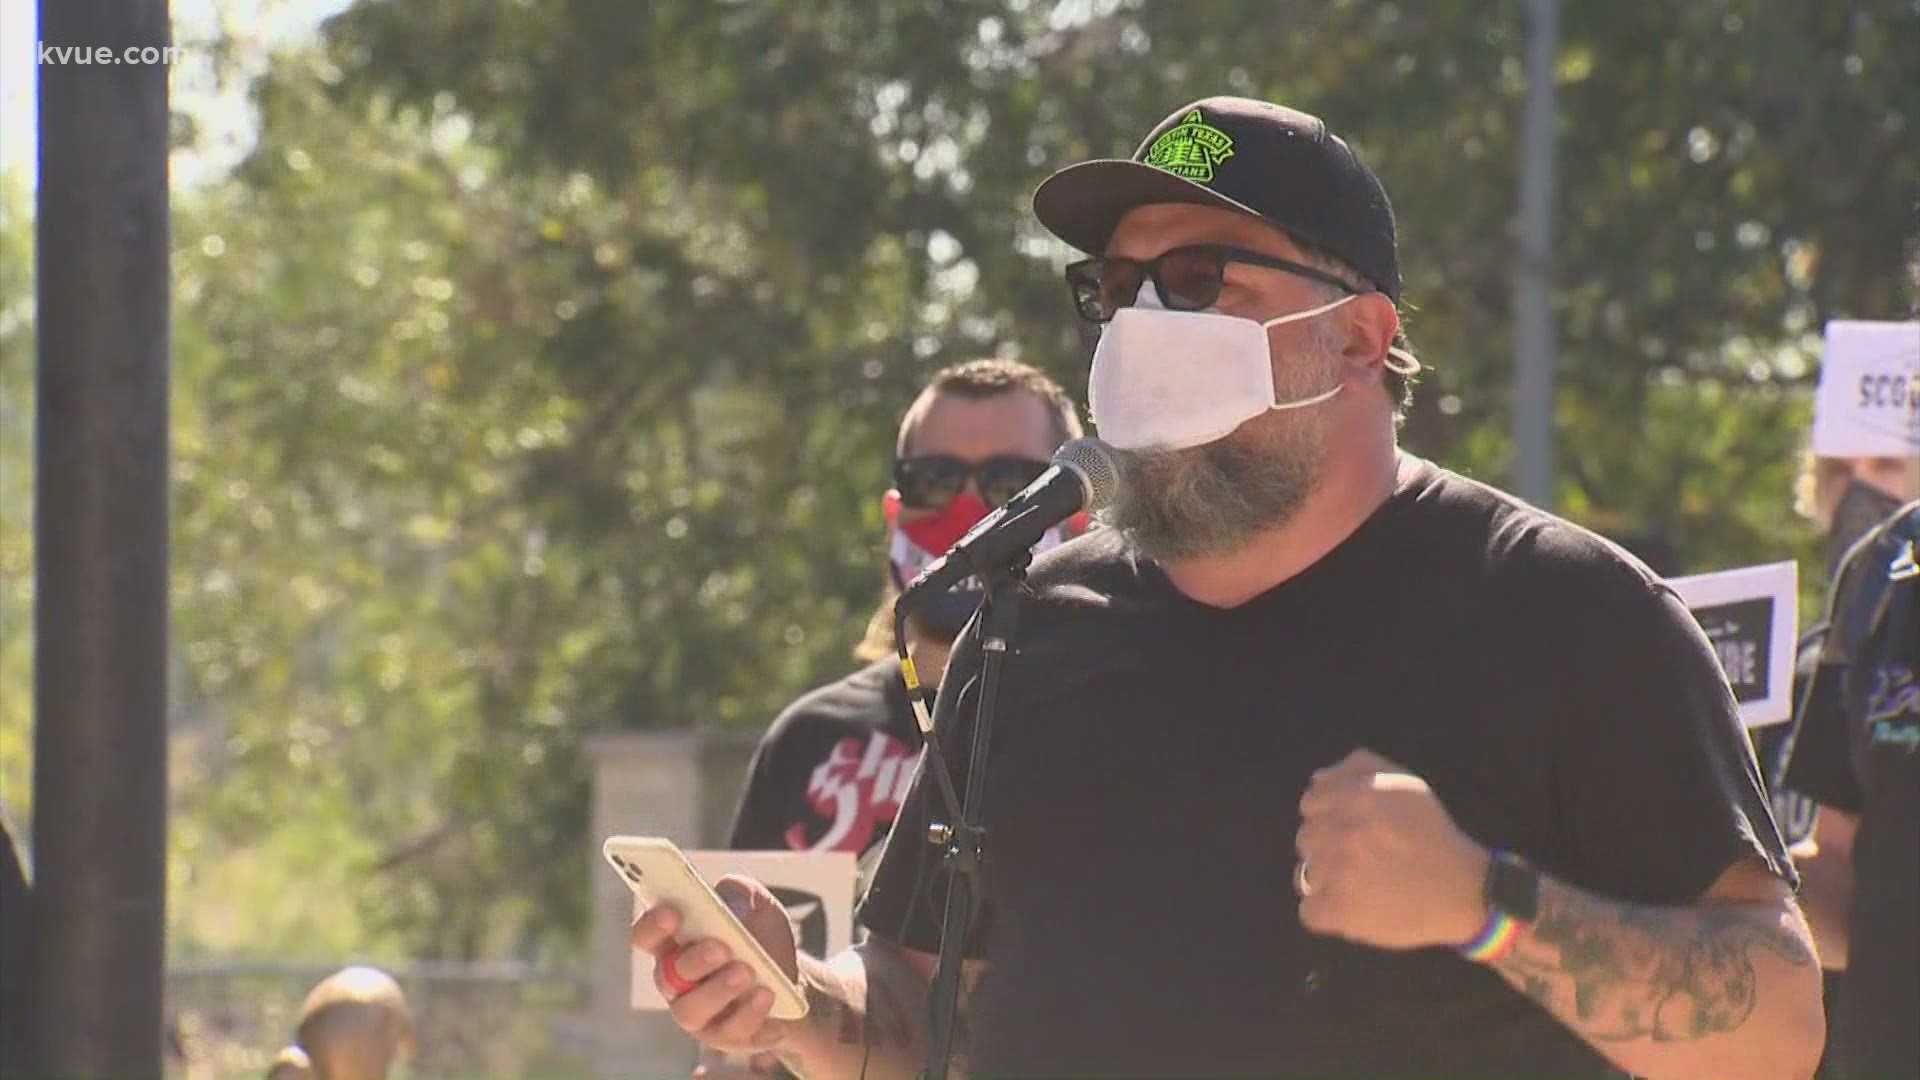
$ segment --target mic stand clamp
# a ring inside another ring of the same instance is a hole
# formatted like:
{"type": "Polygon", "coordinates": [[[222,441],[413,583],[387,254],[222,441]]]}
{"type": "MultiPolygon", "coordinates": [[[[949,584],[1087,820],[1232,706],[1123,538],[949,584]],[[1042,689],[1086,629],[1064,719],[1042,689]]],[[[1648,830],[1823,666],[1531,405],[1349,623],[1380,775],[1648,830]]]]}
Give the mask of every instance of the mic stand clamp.
{"type": "MultiPolygon", "coordinates": [[[[949,885],[938,960],[929,994],[929,1059],[923,1080],[946,1080],[954,1048],[963,963],[983,905],[986,834],[981,824],[990,737],[1003,669],[1019,622],[1019,597],[1031,555],[1023,550],[1009,565],[979,574],[986,590],[976,630],[982,653],[980,689],[969,747],[965,797],[958,807],[948,806],[948,816],[958,820],[932,823],[925,840],[939,848],[949,885]]],[[[928,767],[944,773],[943,750],[933,742],[928,767]]]]}

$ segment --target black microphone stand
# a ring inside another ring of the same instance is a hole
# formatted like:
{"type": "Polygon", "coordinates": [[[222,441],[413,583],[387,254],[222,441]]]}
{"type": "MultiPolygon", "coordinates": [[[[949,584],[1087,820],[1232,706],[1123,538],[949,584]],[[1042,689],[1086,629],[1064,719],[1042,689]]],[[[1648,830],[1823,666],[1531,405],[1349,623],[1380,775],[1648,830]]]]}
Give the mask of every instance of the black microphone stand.
{"type": "Polygon", "coordinates": [[[926,732],[928,765],[941,792],[949,821],[930,824],[926,841],[940,848],[949,884],[938,960],[929,996],[929,1058],[924,1080],[946,1080],[955,1040],[962,970],[970,937],[976,929],[984,893],[983,875],[986,837],[981,821],[990,738],[1003,667],[1019,622],[1019,599],[1031,553],[1022,550],[1008,565],[979,572],[986,592],[975,629],[982,653],[980,690],[969,748],[969,763],[964,800],[957,800],[936,733],[926,732]]]}

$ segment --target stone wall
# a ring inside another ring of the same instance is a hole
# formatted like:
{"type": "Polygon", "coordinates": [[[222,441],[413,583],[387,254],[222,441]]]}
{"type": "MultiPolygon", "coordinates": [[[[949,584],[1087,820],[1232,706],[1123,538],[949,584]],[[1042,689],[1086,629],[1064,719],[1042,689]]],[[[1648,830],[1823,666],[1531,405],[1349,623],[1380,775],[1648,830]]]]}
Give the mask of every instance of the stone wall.
{"type": "Polygon", "coordinates": [[[588,971],[590,1005],[587,1018],[597,1076],[627,1080],[689,1077],[697,1054],[693,1043],[662,1013],[638,1013],[629,1008],[631,950],[627,943],[632,911],[632,894],[604,862],[599,845],[610,834],[664,835],[687,849],[722,846],[754,742],[751,736],[690,731],[606,733],[591,738],[587,745],[593,784],[591,831],[586,859],[591,866],[592,902],[588,971]]]}

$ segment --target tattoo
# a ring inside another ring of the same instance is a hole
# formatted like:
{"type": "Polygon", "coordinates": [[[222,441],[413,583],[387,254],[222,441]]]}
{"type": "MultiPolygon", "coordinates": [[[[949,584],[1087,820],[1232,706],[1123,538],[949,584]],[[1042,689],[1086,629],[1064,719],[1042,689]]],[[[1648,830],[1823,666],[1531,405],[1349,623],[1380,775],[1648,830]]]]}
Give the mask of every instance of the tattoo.
{"type": "MultiPolygon", "coordinates": [[[[846,1003],[832,1002],[838,1027],[838,1041],[844,1045],[861,1046],[866,1052],[885,1051],[911,1055],[927,1053],[926,1026],[929,1020],[927,987],[914,980],[909,986],[870,967],[864,1011],[846,1003]]],[[[977,972],[968,971],[965,978],[955,1017],[950,1062],[951,1074],[963,1078],[968,1074],[972,1035],[970,1005],[972,988],[977,972]]]]}
{"type": "Polygon", "coordinates": [[[838,1039],[842,1044],[866,1046],[877,1049],[889,1048],[910,1049],[915,1041],[911,1014],[902,1001],[898,989],[885,979],[869,977],[864,1010],[857,1009],[850,1003],[837,1003],[839,1028],[838,1039]]]}
{"type": "Polygon", "coordinates": [[[1775,916],[1735,903],[1680,909],[1623,904],[1591,898],[1567,887],[1544,887],[1539,917],[1520,946],[1493,966],[1510,976],[1521,990],[1561,1016],[1574,1020],[1580,1033],[1594,1041],[1684,1041],[1730,1032],[1740,1028],[1753,1012],[1757,995],[1756,952],[1768,954],[1799,968],[1817,963],[1809,943],[1775,916]]]}
{"type": "Polygon", "coordinates": [[[860,1013],[849,1003],[839,1003],[837,1007],[839,1024],[838,1041],[843,1044],[853,1045],[865,1043],[865,1029],[860,1013]]]}
{"type": "Polygon", "coordinates": [[[863,999],[859,1004],[824,995],[815,1003],[841,1045],[862,1047],[869,1051],[895,1051],[910,1052],[923,1044],[925,986],[896,959],[868,956],[863,999]]]}
{"type": "MultiPolygon", "coordinates": [[[[922,1045],[916,1034],[900,988],[883,969],[877,965],[869,967],[864,1004],[859,1006],[825,992],[811,992],[809,999],[812,1012],[831,1031],[839,1045],[861,1048],[862,1057],[876,1053],[911,1056],[916,1046],[922,1045]]],[[[806,1076],[807,1065],[796,1050],[785,1048],[775,1050],[775,1057],[795,1076],[806,1076]]]]}

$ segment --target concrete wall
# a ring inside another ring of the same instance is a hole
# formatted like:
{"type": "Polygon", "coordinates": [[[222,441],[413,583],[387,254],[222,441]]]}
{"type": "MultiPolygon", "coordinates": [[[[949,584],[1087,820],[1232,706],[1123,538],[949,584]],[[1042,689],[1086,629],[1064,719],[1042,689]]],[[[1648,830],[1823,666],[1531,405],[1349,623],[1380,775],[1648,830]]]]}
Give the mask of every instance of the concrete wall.
{"type": "Polygon", "coordinates": [[[603,838],[616,834],[664,835],[688,850],[722,845],[754,741],[751,736],[694,731],[650,732],[605,732],[587,740],[593,788],[590,864],[592,899],[589,975],[591,1002],[588,1015],[598,1076],[626,1080],[688,1077],[695,1062],[696,1048],[662,1013],[639,1013],[629,1008],[631,949],[627,941],[632,912],[632,894],[606,865],[599,851],[603,838]]]}

